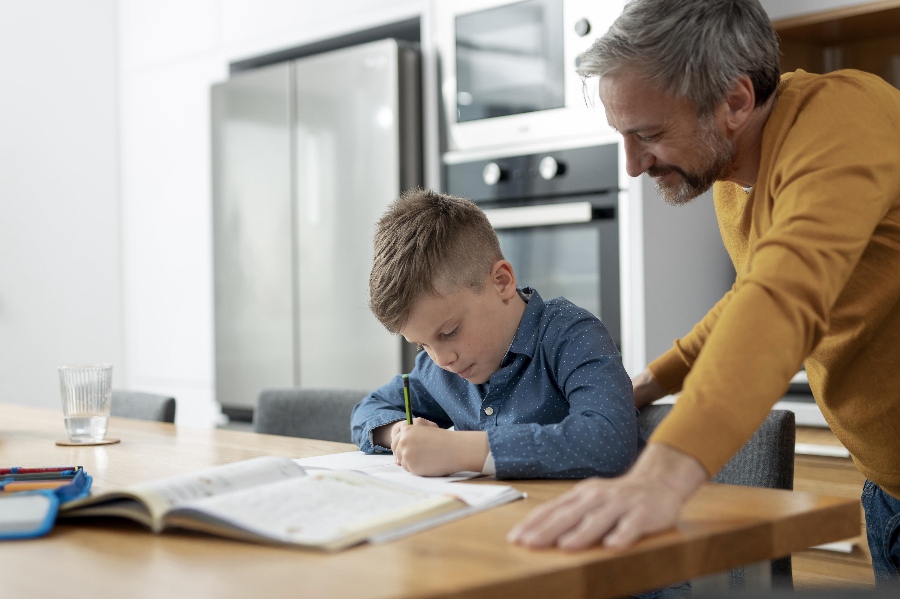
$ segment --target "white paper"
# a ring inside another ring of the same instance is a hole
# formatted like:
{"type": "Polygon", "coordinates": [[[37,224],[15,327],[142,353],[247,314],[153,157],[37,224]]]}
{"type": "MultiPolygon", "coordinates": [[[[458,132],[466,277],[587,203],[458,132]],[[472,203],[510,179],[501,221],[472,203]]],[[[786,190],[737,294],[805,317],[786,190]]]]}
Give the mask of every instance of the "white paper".
{"type": "Polygon", "coordinates": [[[436,480],[447,482],[466,480],[481,476],[479,472],[459,472],[448,476],[436,477],[423,477],[411,474],[396,463],[393,454],[366,454],[360,451],[353,451],[306,458],[295,459],[294,462],[306,469],[355,470],[374,476],[385,477],[398,482],[408,482],[415,485],[416,479],[425,480],[436,480]]]}

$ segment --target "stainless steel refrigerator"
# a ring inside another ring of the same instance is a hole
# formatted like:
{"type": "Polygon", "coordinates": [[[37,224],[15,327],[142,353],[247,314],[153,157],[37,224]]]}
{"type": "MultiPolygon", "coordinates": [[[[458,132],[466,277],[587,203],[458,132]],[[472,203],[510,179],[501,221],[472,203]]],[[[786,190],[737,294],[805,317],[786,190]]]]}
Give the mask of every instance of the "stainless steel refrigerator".
{"type": "Polygon", "coordinates": [[[389,203],[404,189],[421,185],[421,107],[419,55],[416,49],[390,38],[236,74],[212,89],[213,226],[216,396],[225,411],[252,409],[260,389],[278,387],[375,389],[401,370],[401,339],[386,332],[367,308],[374,225],[389,203]]]}

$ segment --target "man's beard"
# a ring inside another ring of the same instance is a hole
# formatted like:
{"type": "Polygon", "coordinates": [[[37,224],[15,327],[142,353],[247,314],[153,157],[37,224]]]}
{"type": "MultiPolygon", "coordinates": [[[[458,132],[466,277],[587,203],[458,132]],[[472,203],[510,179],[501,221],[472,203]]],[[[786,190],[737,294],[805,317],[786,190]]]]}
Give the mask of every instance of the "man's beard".
{"type": "Polygon", "coordinates": [[[713,117],[709,117],[701,121],[698,140],[701,149],[700,162],[708,165],[699,172],[688,172],[676,166],[652,167],[647,170],[648,175],[654,177],[673,172],[680,174],[681,180],[673,185],[664,186],[657,183],[657,189],[662,198],[668,203],[675,206],[683,205],[710,189],[714,182],[725,179],[731,173],[735,152],[733,144],[718,131],[713,117]]]}

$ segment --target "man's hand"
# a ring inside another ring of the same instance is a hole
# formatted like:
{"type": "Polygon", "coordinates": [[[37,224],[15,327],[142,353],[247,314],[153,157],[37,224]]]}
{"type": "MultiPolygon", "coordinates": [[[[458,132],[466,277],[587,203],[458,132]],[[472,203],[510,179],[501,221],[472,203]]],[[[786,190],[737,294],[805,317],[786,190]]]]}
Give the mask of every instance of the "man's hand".
{"type": "Polygon", "coordinates": [[[649,370],[645,370],[634,377],[632,381],[634,393],[634,403],[636,408],[640,409],[669,394],[666,390],[656,379],[649,370]]]}
{"type": "Polygon", "coordinates": [[[535,548],[554,546],[569,550],[582,549],[602,541],[603,546],[614,548],[626,548],[644,536],[673,527],[676,523],[683,503],[709,478],[704,469],[693,457],[662,444],[652,443],[643,452],[630,472],[621,477],[613,479],[589,479],[581,482],[568,492],[536,509],[511,530],[507,538],[511,542],[535,548]]]}
{"type": "Polygon", "coordinates": [[[414,426],[407,426],[405,422],[393,431],[391,447],[399,465],[413,474],[424,476],[443,476],[464,470],[481,472],[489,450],[486,433],[479,431],[453,431],[442,429],[427,420],[421,423],[416,418],[414,426]]]}

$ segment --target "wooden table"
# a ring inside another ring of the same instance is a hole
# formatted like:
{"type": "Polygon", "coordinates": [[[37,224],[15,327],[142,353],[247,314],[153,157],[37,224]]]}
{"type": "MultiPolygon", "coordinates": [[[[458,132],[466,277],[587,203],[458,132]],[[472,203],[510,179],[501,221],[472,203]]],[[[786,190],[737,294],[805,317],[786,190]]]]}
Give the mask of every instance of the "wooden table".
{"type": "MultiPolygon", "coordinates": [[[[437,597],[601,598],[623,595],[763,560],[859,534],[859,502],[809,494],[708,484],[686,505],[678,528],[643,540],[621,553],[601,548],[571,553],[554,550],[532,550],[508,544],[504,538],[509,529],[536,506],[570,488],[571,481],[512,481],[513,485],[527,492],[528,498],[383,545],[365,545],[334,554],[245,543],[197,534],[174,532],[155,535],[135,524],[114,519],[59,523],[48,536],[34,540],[0,542],[0,561],[4,575],[0,595],[5,598],[65,596],[75,598],[207,597],[404,598],[437,597]]],[[[60,447],[53,442],[65,437],[61,412],[0,403],[0,466],[81,465],[93,476],[95,489],[106,489],[262,455],[305,457],[354,449],[346,444],[223,430],[196,429],[120,418],[111,419],[109,434],[122,440],[119,444],[85,447],[60,447]]]]}

